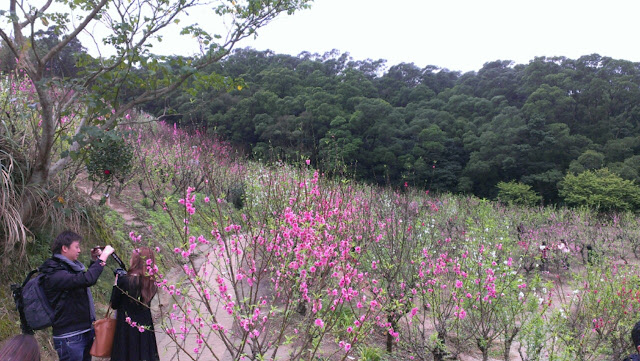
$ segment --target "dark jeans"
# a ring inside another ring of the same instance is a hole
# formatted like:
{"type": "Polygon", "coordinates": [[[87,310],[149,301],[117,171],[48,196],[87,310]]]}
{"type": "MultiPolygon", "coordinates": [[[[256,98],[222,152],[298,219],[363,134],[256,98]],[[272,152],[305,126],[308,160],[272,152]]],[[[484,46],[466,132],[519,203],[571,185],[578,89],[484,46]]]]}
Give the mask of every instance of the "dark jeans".
{"type": "Polygon", "coordinates": [[[77,335],[62,339],[54,339],[54,346],[58,354],[60,361],[91,361],[92,357],[89,353],[93,342],[94,332],[90,331],[77,335]]]}

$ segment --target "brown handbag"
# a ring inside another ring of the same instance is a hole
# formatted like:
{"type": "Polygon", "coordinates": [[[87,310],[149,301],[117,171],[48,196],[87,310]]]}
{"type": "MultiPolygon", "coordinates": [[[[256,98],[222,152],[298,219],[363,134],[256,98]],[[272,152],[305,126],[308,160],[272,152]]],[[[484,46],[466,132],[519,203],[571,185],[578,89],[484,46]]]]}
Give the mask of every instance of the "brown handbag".
{"type": "Polygon", "coordinates": [[[105,318],[94,321],[93,326],[94,324],[95,337],[90,352],[91,355],[97,357],[110,357],[111,354],[116,326],[116,319],[110,318],[111,307],[109,307],[105,316],[105,318]]]}

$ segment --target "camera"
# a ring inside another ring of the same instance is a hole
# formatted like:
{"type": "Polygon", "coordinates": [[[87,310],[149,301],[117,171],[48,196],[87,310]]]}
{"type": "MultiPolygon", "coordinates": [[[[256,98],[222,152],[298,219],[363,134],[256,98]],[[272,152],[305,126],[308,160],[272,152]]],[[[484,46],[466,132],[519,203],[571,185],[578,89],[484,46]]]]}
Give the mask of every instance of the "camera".
{"type": "MultiPolygon", "coordinates": [[[[116,253],[115,250],[111,255],[112,258],[117,262],[120,267],[120,268],[115,270],[114,273],[115,275],[116,273],[116,271],[120,270],[126,274],[126,267],[124,263],[121,259],[116,253]]],[[[104,246],[97,246],[93,248],[92,251],[96,249],[100,249],[100,250],[104,249],[104,246]]]]}
{"type": "Polygon", "coordinates": [[[116,268],[114,271],[114,276],[123,276],[127,275],[127,271],[125,269],[121,268],[116,268]]]}

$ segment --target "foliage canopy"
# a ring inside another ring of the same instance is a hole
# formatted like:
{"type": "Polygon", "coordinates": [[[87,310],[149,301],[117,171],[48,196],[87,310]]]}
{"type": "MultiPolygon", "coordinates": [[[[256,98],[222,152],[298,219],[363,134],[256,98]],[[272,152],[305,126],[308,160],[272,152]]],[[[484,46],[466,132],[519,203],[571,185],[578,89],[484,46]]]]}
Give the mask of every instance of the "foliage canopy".
{"type": "Polygon", "coordinates": [[[586,206],[605,211],[609,211],[613,210],[622,211],[637,210],[640,206],[640,187],[632,181],[626,180],[613,173],[606,168],[595,170],[589,170],[577,175],[568,173],[560,184],[560,193],[568,204],[579,206],[586,206]]]}

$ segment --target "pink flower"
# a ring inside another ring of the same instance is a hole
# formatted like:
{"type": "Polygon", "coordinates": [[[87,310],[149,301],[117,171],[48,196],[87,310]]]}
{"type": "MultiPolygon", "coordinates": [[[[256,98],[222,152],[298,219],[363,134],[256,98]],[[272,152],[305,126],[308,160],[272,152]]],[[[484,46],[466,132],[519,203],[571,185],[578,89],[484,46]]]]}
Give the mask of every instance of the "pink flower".
{"type": "Polygon", "coordinates": [[[318,319],[315,320],[315,325],[321,328],[325,327],[324,326],[324,324],[323,320],[318,318],[318,319]]]}
{"type": "Polygon", "coordinates": [[[307,165],[310,165],[310,159],[308,159],[305,161],[307,165]]]}
{"type": "Polygon", "coordinates": [[[462,281],[458,280],[456,280],[455,285],[456,288],[461,288],[463,285],[462,281]]]}
{"type": "Polygon", "coordinates": [[[458,315],[458,316],[460,319],[464,319],[466,316],[466,311],[463,309],[461,309],[458,315]]]}

